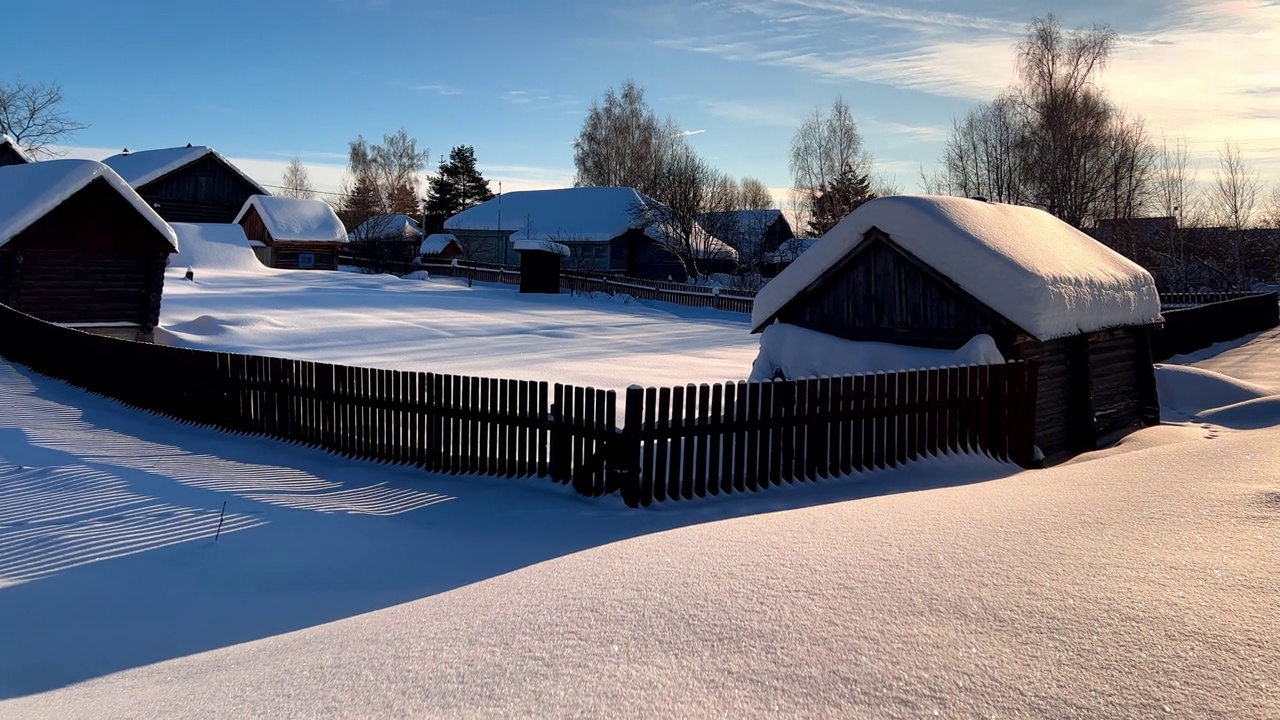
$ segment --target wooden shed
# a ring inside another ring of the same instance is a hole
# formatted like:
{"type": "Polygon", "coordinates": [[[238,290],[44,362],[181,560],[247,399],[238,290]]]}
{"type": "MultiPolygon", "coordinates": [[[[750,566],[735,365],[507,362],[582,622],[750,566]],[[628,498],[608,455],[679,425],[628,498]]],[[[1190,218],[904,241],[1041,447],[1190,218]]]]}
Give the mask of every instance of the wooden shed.
{"type": "Polygon", "coordinates": [[[170,222],[214,223],[232,223],[251,195],[270,195],[266,190],[212,148],[188,145],[184,147],[120,153],[104,161],[138,192],[164,219],[170,222]]]}
{"type": "Polygon", "coordinates": [[[0,134],[0,167],[21,164],[26,164],[33,161],[29,154],[24,151],[18,143],[9,136],[5,134],[0,134]]]}
{"type": "Polygon", "coordinates": [[[0,302],[44,320],[127,339],[149,340],[158,321],[167,257],[177,249],[177,238],[172,228],[110,168],[98,162],[82,160],[55,160],[0,168],[0,302]]]}
{"type": "Polygon", "coordinates": [[[255,246],[255,250],[265,265],[276,268],[338,270],[338,250],[347,243],[347,230],[330,205],[320,200],[260,195],[253,195],[246,202],[234,222],[243,227],[247,239],[261,244],[261,248],[255,246]]]}
{"type": "Polygon", "coordinates": [[[1162,322],[1157,288],[1149,272],[1072,227],[1037,209],[955,198],[929,197],[886,197],[861,205],[767,285],[756,298],[752,321],[754,333],[777,321],[851,340],[884,342],[921,347],[957,349],[979,334],[990,335],[1006,360],[1033,360],[1039,363],[1036,444],[1049,463],[1110,444],[1134,429],[1160,422],[1149,336],[1153,327],[1162,322]]]}
{"type": "Polygon", "coordinates": [[[545,240],[533,240],[519,239],[514,242],[514,248],[520,258],[520,293],[559,294],[561,289],[560,275],[562,261],[571,256],[571,249],[566,245],[545,240]]]}
{"type": "Polygon", "coordinates": [[[446,263],[463,253],[456,237],[451,234],[443,233],[434,233],[425,237],[420,244],[416,262],[423,263],[446,263]]]}

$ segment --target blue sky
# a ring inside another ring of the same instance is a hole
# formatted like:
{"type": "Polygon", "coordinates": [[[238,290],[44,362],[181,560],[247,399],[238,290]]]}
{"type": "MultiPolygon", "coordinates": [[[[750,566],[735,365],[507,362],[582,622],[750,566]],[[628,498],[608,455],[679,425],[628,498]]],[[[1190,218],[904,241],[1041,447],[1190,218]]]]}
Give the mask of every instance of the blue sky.
{"type": "Polygon", "coordinates": [[[190,143],[215,146],[264,183],[278,183],[280,168],[295,153],[307,163],[318,186],[335,189],[348,142],[360,133],[373,140],[402,126],[437,158],[455,144],[473,144],[486,175],[509,189],[566,185],[572,181],[572,142],[590,102],[628,77],[642,84],[653,108],[678,120],[700,152],[732,175],[755,175],[776,189],[789,186],[786,149],[802,117],[841,93],[852,106],[881,172],[913,192],[920,166],[934,163],[952,118],[1009,83],[1013,72],[1012,47],[1030,17],[1054,11],[1071,27],[1106,22],[1122,33],[1122,43],[1104,82],[1128,109],[1143,115],[1153,133],[1188,137],[1206,175],[1217,145],[1228,136],[1238,141],[1270,180],[1280,176],[1280,1],[1076,0],[1065,2],[994,0],[745,0],[663,1],[630,4],[556,0],[528,3],[363,0],[168,2],[68,0],[32,4],[8,18],[6,43],[0,45],[0,76],[62,83],[69,113],[92,126],[70,142],[73,157],[190,143]]]}

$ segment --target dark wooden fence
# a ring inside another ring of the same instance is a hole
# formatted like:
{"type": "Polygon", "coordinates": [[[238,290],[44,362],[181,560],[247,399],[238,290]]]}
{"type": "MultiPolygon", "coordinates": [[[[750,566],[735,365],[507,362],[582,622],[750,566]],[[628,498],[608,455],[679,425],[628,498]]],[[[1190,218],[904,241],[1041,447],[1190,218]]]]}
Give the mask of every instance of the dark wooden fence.
{"type": "Polygon", "coordinates": [[[1152,358],[1159,363],[1174,356],[1196,351],[1217,343],[1237,339],[1246,335],[1277,327],[1280,322],[1280,303],[1275,292],[1260,293],[1169,294],[1161,296],[1165,324],[1152,333],[1152,358]]]}
{"type": "Polygon", "coordinates": [[[940,453],[973,452],[1029,467],[1033,460],[1037,365],[1022,362],[993,366],[973,366],[761,383],[734,383],[666,388],[629,388],[618,456],[638,459],[639,464],[621,474],[620,486],[626,503],[631,506],[764,489],[784,483],[812,481],[874,469],[890,468],[940,453]]]}
{"type": "Polygon", "coordinates": [[[98,394],[181,421],[308,445],[351,457],[420,467],[436,473],[549,478],[591,498],[619,492],[630,507],[725,493],[763,490],[780,484],[814,480],[903,464],[925,456],[966,451],[1028,466],[1032,460],[1037,370],[1031,362],[830,378],[628,390],[624,426],[617,427],[618,403],[615,391],[549,383],[379,369],[171,347],[125,341],[53,325],[0,305],[0,356],[98,394]]]}

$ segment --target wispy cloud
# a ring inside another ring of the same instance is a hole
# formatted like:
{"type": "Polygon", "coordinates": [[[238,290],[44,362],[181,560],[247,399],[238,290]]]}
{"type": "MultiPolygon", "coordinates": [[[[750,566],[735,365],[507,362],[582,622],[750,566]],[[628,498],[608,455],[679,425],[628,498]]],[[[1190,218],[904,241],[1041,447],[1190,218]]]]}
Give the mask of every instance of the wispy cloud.
{"type": "Polygon", "coordinates": [[[414,84],[409,87],[416,91],[428,92],[443,96],[455,96],[463,94],[462,90],[449,85],[441,84],[414,84]]]}
{"type": "Polygon", "coordinates": [[[502,94],[502,99],[515,105],[534,106],[541,108],[562,108],[577,107],[581,105],[581,101],[575,96],[564,94],[559,94],[537,89],[522,89],[508,91],[502,94]]]}
{"type": "Polygon", "coordinates": [[[689,130],[678,133],[680,137],[688,137],[703,134],[707,131],[703,129],[699,129],[697,130],[689,130]]]}

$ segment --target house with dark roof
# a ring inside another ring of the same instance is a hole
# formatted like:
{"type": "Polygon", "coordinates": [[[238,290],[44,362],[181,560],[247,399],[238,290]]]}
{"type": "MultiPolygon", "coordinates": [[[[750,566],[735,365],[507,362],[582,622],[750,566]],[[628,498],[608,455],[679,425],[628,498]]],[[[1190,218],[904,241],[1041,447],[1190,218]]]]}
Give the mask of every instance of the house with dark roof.
{"type": "Polygon", "coordinates": [[[1150,342],[1151,330],[1163,321],[1156,283],[1145,269],[1048,213],[1031,208],[958,198],[901,196],[874,199],[858,207],[760,290],[753,304],[752,332],[762,332],[775,323],[794,325],[848,340],[956,350],[983,334],[991,337],[1004,359],[1033,361],[1039,370],[1035,442],[1049,462],[1109,444],[1136,428],[1160,422],[1150,342]]]}
{"type": "Polygon", "coordinates": [[[338,250],[347,243],[347,231],[331,206],[322,200],[262,195],[253,195],[248,199],[234,221],[241,226],[265,266],[279,268],[336,270],[338,265],[338,250]]]}
{"type": "Polygon", "coordinates": [[[249,198],[254,195],[271,195],[268,191],[211,147],[189,146],[133,152],[126,151],[108,158],[104,162],[130,185],[168,222],[232,223],[249,198]]]}
{"type": "Polygon", "coordinates": [[[14,140],[6,134],[0,134],[0,167],[19,164],[25,164],[33,162],[33,158],[14,140]]]}
{"type": "MultiPolygon", "coordinates": [[[[476,260],[505,264],[519,264],[520,257],[514,246],[514,241],[546,241],[567,246],[572,253],[562,266],[570,271],[616,274],[639,278],[683,281],[686,277],[685,269],[677,257],[667,250],[658,230],[644,220],[644,210],[656,202],[629,187],[578,187],[505,193],[445,220],[445,231],[457,237],[460,243],[476,243],[476,260]]],[[[710,238],[708,250],[731,256],[734,250],[710,238]]]]}
{"type": "Polygon", "coordinates": [[[0,167],[0,303],[49,322],[128,339],[150,340],[159,317],[165,269],[169,255],[177,250],[178,240],[174,230],[121,177],[105,164],[86,160],[55,160],[0,167]]]}
{"type": "Polygon", "coordinates": [[[697,222],[702,231],[736,250],[740,260],[758,270],[777,252],[782,244],[795,237],[789,222],[779,209],[759,210],[740,210],[706,213],[698,217],[697,222]]]}

